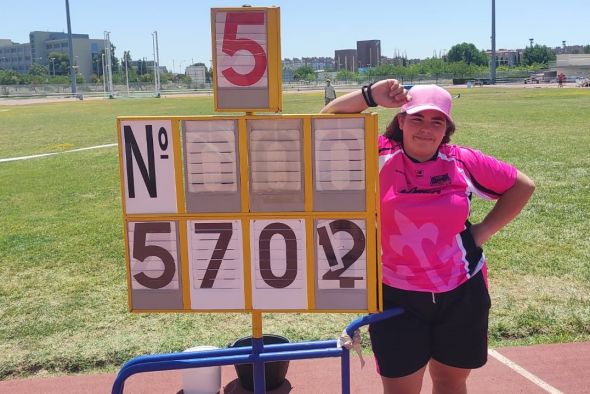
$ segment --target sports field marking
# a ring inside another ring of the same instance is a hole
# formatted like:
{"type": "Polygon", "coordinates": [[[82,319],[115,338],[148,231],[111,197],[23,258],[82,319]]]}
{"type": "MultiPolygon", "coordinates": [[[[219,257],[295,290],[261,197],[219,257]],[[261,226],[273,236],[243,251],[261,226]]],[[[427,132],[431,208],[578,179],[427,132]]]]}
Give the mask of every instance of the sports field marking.
{"type": "Polygon", "coordinates": [[[34,155],[0,159],[0,163],[7,162],[30,159],[49,156],[65,153],[77,152],[82,151],[94,149],[104,148],[118,146],[114,143],[112,144],[108,144],[89,147],[70,150],[60,152],[56,152],[34,155]]]}
{"type": "Polygon", "coordinates": [[[557,389],[512,361],[499,353],[493,349],[489,349],[488,354],[503,364],[507,366],[519,374],[549,393],[554,394],[563,394],[563,392],[557,389]]]}

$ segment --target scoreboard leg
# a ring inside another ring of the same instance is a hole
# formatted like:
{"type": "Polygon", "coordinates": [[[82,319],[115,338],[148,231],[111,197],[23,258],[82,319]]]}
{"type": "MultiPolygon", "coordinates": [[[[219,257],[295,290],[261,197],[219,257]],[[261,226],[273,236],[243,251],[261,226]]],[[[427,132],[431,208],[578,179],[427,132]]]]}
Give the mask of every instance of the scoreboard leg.
{"type": "Polygon", "coordinates": [[[266,391],[265,370],[264,363],[256,356],[260,355],[263,351],[264,346],[263,341],[263,336],[256,338],[255,336],[252,340],[252,352],[255,357],[257,361],[253,362],[254,382],[254,394],[264,394],[266,391]]]}
{"type": "Polygon", "coordinates": [[[256,361],[253,363],[254,385],[254,394],[263,394],[266,392],[265,371],[264,363],[263,363],[258,356],[264,351],[262,323],[262,313],[258,311],[252,311],[252,353],[256,361]]]}
{"type": "Polygon", "coordinates": [[[341,374],[342,394],[350,394],[350,352],[347,348],[342,348],[343,352],[341,356],[341,374]]]}

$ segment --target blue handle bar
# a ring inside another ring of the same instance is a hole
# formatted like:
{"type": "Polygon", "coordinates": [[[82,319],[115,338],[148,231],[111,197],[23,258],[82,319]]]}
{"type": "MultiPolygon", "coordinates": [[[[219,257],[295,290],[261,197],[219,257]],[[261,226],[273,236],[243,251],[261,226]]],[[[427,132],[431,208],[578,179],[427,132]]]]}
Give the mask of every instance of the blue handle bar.
{"type": "Polygon", "coordinates": [[[346,333],[351,337],[353,336],[354,332],[362,326],[377,322],[395,316],[402,314],[405,311],[401,308],[392,308],[380,313],[367,315],[359,317],[348,325],[346,329],[346,333]]]}

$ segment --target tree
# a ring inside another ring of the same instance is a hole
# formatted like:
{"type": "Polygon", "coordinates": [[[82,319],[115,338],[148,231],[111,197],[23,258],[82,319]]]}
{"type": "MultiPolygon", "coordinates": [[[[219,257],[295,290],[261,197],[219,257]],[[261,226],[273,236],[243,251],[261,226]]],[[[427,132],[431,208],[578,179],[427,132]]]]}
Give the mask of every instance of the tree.
{"type": "Polygon", "coordinates": [[[307,66],[301,66],[294,71],[294,79],[299,81],[300,80],[307,80],[307,81],[316,79],[316,76],[314,71],[311,67],[307,66]]]}
{"type": "Polygon", "coordinates": [[[437,78],[447,71],[447,65],[442,58],[433,57],[426,59],[422,62],[420,64],[424,74],[429,74],[436,78],[437,78]]]}
{"type": "Polygon", "coordinates": [[[590,45],[585,45],[583,49],[583,53],[586,54],[590,54],[590,45]]]}
{"type": "Polygon", "coordinates": [[[541,64],[546,66],[550,61],[555,61],[556,57],[552,50],[548,46],[535,44],[533,47],[525,47],[523,54],[523,63],[528,66],[535,64],[541,64]]]}
{"type": "Polygon", "coordinates": [[[28,73],[32,76],[46,76],[48,75],[48,71],[47,67],[40,64],[33,64],[29,69],[28,73]]]}
{"type": "Polygon", "coordinates": [[[137,75],[140,76],[147,74],[150,74],[150,72],[147,67],[147,63],[145,60],[141,59],[139,59],[137,65],[137,75]]]}
{"type": "MultiPolygon", "coordinates": [[[[111,63],[112,73],[116,73],[120,71],[120,65],[119,60],[115,55],[115,51],[116,47],[111,43],[111,63]]],[[[104,50],[103,48],[103,52],[104,54],[104,50]]]]}
{"type": "Polygon", "coordinates": [[[336,76],[337,80],[342,81],[352,81],[356,80],[356,74],[350,71],[346,70],[340,70],[337,74],[336,76]]]}
{"type": "Polygon", "coordinates": [[[0,85],[12,85],[19,84],[21,80],[18,73],[12,70],[0,70],[0,85]]]}
{"type": "Polygon", "coordinates": [[[91,58],[92,56],[92,65],[93,73],[99,78],[103,75],[102,52],[98,53],[92,53],[91,58]]]}
{"type": "Polygon", "coordinates": [[[52,68],[52,73],[55,75],[70,75],[69,71],[70,63],[68,54],[63,52],[50,52],[48,56],[48,60],[49,59],[53,58],[53,64],[50,63],[52,68]]]}
{"type": "Polygon", "coordinates": [[[488,65],[488,58],[484,51],[480,51],[476,48],[474,44],[463,42],[465,43],[458,44],[452,47],[447,54],[448,62],[457,62],[462,61],[469,65],[473,64],[476,65],[488,65]]]}
{"type": "Polygon", "coordinates": [[[481,66],[469,65],[462,61],[460,62],[455,62],[448,65],[447,72],[451,74],[455,78],[466,78],[473,77],[478,74],[487,72],[487,66],[481,66]]]}

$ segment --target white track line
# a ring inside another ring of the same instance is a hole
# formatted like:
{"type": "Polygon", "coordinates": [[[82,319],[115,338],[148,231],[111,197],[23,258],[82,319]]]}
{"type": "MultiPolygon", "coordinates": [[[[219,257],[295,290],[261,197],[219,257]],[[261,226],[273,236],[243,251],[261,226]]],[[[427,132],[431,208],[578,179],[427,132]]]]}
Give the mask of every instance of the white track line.
{"type": "Polygon", "coordinates": [[[503,364],[507,366],[519,374],[549,393],[554,394],[563,394],[563,392],[557,389],[533,374],[523,368],[509,359],[492,349],[488,349],[488,354],[503,364]]]}
{"type": "Polygon", "coordinates": [[[112,147],[118,145],[115,143],[111,144],[108,144],[96,146],[65,151],[59,152],[48,153],[35,155],[18,157],[10,158],[0,159],[0,163],[7,162],[30,159],[49,156],[55,155],[63,153],[67,153],[83,151],[88,150],[102,148],[112,147]]]}

